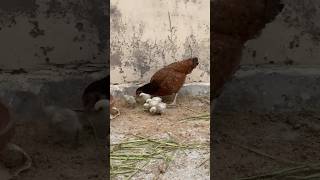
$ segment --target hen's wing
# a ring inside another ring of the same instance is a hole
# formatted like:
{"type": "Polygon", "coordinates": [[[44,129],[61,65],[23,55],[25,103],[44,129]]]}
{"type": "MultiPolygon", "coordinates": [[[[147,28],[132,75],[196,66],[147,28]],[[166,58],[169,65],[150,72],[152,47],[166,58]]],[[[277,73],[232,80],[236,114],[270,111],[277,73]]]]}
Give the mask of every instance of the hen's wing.
{"type": "Polygon", "coordinates": [[[172,95],[170,94],[176,93],[178,92],[184,83],[186,76],[185,74],[178,72],[177,72],[170,68],[164,68],[155,73],[151,79],[150,83],[158,87],[158,89],[155,94],[161,96],[172,95]]]}

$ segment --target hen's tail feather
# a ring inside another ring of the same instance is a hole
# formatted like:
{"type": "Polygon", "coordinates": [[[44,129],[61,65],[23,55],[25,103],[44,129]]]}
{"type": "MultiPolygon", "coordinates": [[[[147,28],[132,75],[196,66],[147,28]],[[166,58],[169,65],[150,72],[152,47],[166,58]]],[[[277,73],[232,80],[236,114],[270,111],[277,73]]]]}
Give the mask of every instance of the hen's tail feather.
{"type": "Polygon", "coordinates": [[[156,95],[155,94],[158,90],[159,88],[157,84],[155,83],[151,83],[153,82],[146,84],[138,88],[137,91],[138,92],[140,91],[141,92],[152,95],[156,95]]]}

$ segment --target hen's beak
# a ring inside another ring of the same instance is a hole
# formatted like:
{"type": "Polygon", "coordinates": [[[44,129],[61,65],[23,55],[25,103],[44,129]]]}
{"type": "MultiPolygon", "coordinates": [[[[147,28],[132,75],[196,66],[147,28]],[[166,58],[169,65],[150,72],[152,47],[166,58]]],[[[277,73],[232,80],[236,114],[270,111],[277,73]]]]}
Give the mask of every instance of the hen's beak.
{"type": "Polygon", "coordinates": [[[199,64],[198,59],[197,57],[196,57],[192,59],[192,61],[195,67],[196,66],[199,64]]]}

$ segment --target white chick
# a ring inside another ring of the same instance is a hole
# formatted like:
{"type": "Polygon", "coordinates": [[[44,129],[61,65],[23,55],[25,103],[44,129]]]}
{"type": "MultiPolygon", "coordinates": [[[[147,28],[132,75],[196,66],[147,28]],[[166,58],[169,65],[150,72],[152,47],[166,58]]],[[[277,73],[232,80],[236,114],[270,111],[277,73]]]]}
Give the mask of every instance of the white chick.
{"type": "Polygon", "coordinates": [[[134,107],[136,105],[136,101],[134,97],[133,96],[125,95],[124,94],[124,98],[126,102],[129,106],[134,107]]]}
{"type": "Polygon", "coordinates": [[[145,110],[149,110],[150,106],[151,107],[149,103],[144,103],[143,107],[144,107],[145,110]]]}
{"type": "Polygon", "coordinates": [[[146,100],[146,103],[148,103],[152,100],[150,98],[146,100]]]}
{"type": "Polygon", "coordinates": [[[66,139],[64,138],[69,137],[75,140],[76,145],[80,144],[79,143],[79,134],[82,128],[82,124],[80,122],[77,113],[69,109],[55,106],[48,106],[44,108],[45,112],[50,125],[57,131],[62,134],[61,138],[66,139]]]}
{"type": "Polygon", "coordinates": [[[110,110],[109,105],[109,100],[105,99],[104,99],[96,102],[94,106],[95,112],[94,112],[90,114],[90,118],[89,120],[91,121],[93,128],[96,138],[98,138],[101,140],[105,140],[105,138],[108,132],[106,126],[107,128],[108,117],[107,119],[110,110]]]}
{"type": "Polygon", "coordinates": [[[151,107],[155,106],[159,105],[157,104],[161,102],[161,98],[157,97],[154,97],[150,100],[148,100],[148,104],[149,103],[151,107]]]}
{"type": "Polygon", "coordinates": [[[151,100],[149,103],[150,106],[153,107],[157,106],[159,102],[157,101],[151,100]]]}
{"type": "Polygon", "coordinates": [[[138,103],[145,103],[147,99],[150,99],[151,97],[151,95],[144,93],[140,93],[138,97],[136,99],[138,103]]]}
{"type": "Polygon", "coordinates": [[[151,107],[156,106],[162,101],[162,99],[158,97],[154,97],[150,100],[148,100],[148,104],[149,103],[151,107]]]}
{"type": "Polygon", "coordinates": [[[162,102],[162,99],[159,97],[153,97],[151,100],[158,102],[162,102]]]}
{"type": "Polygon", "coordinates": [[[166,108],[166,104],[161,102],[157,104],[157,105],[150,108],[149,112],[153,114],[160,114],[164,113],[164,112],[166,108]]]}
{"type": "Polygon", "coordinates": [[[150,113],[155,114],[157,113],[157,108],[155,107],[151,107],[149,111],[150,113]]]}
{"type": "Polygon", "coordinates": [[[158,113],[163,114],[166,108],[166,103],[161,102],[155,107],[157,107],[158,113]]]}
{"type": "Polygon", "coordinates": [[[151,98],[151,95],[149,94],[144,93],[140,93],[140,95],[138,96],[142,97],[146,102],[146,100],[151,98]]]}

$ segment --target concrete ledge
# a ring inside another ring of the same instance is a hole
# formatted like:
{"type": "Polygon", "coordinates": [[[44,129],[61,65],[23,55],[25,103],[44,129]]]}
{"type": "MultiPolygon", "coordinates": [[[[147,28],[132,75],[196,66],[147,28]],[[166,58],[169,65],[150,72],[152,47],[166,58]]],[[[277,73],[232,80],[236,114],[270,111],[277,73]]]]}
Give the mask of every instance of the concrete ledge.
{"type": "Polygon", "coordinates": [[[39,96],[42,101],[46,104],[57,105],[70,108],[82,108],[82,102],[81,97],[85,87],[93,81],[105,76],[104,68],[97,68],[97,72],[91,73],[85,73],[78,70],[44,70],[35,71],[22,74],[17,74],[13,75],[8,73],[2,73],[0,76],[0,98],[10,98],[10,93],[7,92],[18,90],[28,91],[33,93],[39,96]]]}
{"type": "MultiPolygon", "coordinates": [[[[179,96],[210,96],[210,83],[187,83],[189,84],[185,84],[181,89],[179,93],[179,96]]],[[[134,95],[136,90],[141,84],[123,84],[119,85],[111,85],[110,90],[111,94],[115,96],[122,96],[125,94],[134,95]]]]}
{"type": "Polygon", "coordinates": [[[218,112],[279,112],[302,111],[318,111],[320,108],[320,66],[263,66],[259,67],[253,66],[243,66],[235,75],[234,79],[225,86],[223,93],[217,101],[215,109],[218,112]]]}

